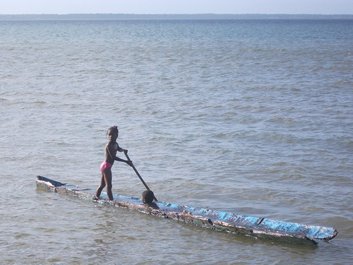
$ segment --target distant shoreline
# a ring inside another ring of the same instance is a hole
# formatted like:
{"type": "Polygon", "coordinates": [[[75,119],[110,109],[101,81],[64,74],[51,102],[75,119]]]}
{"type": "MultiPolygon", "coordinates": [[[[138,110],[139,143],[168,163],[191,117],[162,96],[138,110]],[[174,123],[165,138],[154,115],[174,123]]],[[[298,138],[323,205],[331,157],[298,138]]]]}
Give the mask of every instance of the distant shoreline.
{"type": "Polygon", "coordinates": [[[11,14],[0,14],[0,21],[47,21],[54,20],[70,21],[107,20],[277,20],[287,19],[292,20],[320,20],[324,19],[337,20],[353,20],[353,14],[349,15],[344,15],[338,14],[334,15],[304,14],[11,14]]]}

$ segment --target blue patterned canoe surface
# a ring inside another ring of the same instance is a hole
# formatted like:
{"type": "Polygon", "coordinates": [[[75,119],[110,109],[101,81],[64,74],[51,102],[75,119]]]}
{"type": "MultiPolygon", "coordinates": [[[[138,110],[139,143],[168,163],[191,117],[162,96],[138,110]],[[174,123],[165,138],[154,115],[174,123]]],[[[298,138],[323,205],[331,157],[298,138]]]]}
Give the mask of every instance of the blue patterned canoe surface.
{"type": "MultiPolygon", "coordinates": [[[[327,227],[310,225],[288,222],[267,218],[239,215],[230,212],[220,211],[203,208],[197,208],[159,201],[151,204],[144,204],[139,198],[121,195],[114,195],[114,201],[108,201],[105,193],[103,193],[100,200],[96,201],[98,203],[134,209],[140,212],[160,217],[167,218],[179,221],[213,229],[238,234],[244,234],[259,237],[271,237],[289,239],[299,239],[308,240],[314,242],[318,240],[329,240],[334,238],[337,234],[337,230],[331,227],[327,227]]],[[[82,199],[91,200],[95,192],[89,189],[83,189],[76,186],[59,182],[42,176],[37,176],[37,187],[63,194],[73,195],[82,199]]]]}

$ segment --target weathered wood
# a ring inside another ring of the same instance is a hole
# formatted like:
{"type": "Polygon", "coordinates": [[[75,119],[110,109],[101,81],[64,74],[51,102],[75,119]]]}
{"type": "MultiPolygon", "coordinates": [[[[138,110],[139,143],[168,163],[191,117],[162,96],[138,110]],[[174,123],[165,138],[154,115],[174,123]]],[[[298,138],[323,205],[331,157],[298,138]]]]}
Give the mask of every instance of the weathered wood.
{"type": "MultiPolygon", "coordinates": [[[[314,243],[318,240],[332,240],[337,234],[337,230],[331,227],[327,227],[301,224],[281,221],[268,218],[238,215],[230,212],[220,211],[203,208],[197,208],[159,201],[151,204],[144,204],[139,198],[121,195],[114,195],[114,201],[109,201],[105,193],[102,193],[101,199],[94,202],[120,207],[123,207],[136,210],[143,213],[163,218],[167,218],[219,231],[229,232],[230,233],[251,235],[257,237],[265,237],[289,239],[297,239],[309,241],[314,243]]],[[[89,189],[82,189],[77,186],[63,183],[44,177],[38,175],[36,183],[38,188],[76,197],[87,200],[93,201],[94,191],[89,189]]]]}

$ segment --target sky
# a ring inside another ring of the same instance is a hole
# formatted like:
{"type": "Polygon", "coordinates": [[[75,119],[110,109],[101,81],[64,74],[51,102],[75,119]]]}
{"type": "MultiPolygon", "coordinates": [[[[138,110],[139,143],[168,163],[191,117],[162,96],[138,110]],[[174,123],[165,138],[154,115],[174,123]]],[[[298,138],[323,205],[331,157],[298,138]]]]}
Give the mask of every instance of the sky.
{"type": "Polygon", "coordinates": [[[353,0],[0,0],[0,14],[69,14],[106,13],[129,14],[203,14],[207,13],[222,14],[353,14],[353,0]]]}

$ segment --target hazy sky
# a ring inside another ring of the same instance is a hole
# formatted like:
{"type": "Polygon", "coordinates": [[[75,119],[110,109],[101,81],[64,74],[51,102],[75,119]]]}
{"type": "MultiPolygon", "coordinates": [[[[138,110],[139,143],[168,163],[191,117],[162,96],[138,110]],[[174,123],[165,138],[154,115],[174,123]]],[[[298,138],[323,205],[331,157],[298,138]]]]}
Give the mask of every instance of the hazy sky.
{"type": "Polygon", "coordinates": [[[123,13],[146,14],[182,14],[205,13],[232,14],[272,14],[276,13],[287,14],[353,14],[353,0],[0,0],[0,14],[59,14],[82,13],[123,13]]]}

